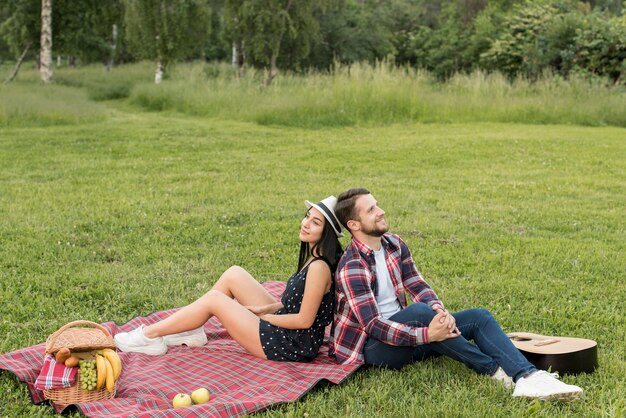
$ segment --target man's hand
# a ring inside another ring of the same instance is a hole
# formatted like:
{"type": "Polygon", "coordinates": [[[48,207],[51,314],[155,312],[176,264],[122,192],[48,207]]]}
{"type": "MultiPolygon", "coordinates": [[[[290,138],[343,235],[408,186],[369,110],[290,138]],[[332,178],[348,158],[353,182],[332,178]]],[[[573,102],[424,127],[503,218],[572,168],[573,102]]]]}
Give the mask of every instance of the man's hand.
{"type": "Polygon", "coordinates": [[[446,315],[440,319],[442,323],[446,322],[447,320],[448,327],[451,332],[454,332],[460,335],[460,332],[456,326],[456,321],[453,315],[449,314],[450,313],[446,310],[438,306],[434,310],[438,313],[442,313],[446,315]]]}
{"type": "Polygon", "coordinates": [[[458,337],[461,334],[454,324],[454,317],[447,312],[441,311],[432,319],[428,327],[428,334],[429,342],[434,342],[443,341],[450,338],[458,337]],[[450,318],[452,318],[452,324],[450,319],[450,318]]]}

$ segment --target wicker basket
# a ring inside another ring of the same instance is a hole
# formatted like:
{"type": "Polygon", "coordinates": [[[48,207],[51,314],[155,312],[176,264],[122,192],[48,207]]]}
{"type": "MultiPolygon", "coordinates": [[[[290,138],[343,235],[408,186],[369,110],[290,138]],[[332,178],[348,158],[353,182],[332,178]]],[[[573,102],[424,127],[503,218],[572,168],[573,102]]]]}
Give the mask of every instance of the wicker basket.
{"type": "MultiPolygon", "coordinates": [[[[95,350],[106,348],[116,349],[113,338],[107,329],[99,324],[89,321],[79,320],[68,323],[52,334],[47,338],[45,353],[53,355],[61,348],[68,347],[73,354],[78,353],[81,358],[95,357],[95,350]],[[92,328],[78,327],[82,325],[92,326],[92,328]]],[[[116,387],[111,393],[105,388],[88,391],[80,389],[80,370],[75,382],[71,387],[59,389],[49,389],[43,390],[44,398],[63,408],[69,405],[79,403],[100,400],[111,399],[115,397],[116,387]]]]}
{"type": "Polygon", "coordinates": [[[66,324],[47,338],[45,354],[54,354],[62,348],[67,346],[72,352],[89,351],[109,348],[116,349],[113,338],[107,329],[101,325],[94,322],[83,320],[78,320],[66,324]],[[81,325],[87,325],[93,328],[77,328],[81,325]]]}

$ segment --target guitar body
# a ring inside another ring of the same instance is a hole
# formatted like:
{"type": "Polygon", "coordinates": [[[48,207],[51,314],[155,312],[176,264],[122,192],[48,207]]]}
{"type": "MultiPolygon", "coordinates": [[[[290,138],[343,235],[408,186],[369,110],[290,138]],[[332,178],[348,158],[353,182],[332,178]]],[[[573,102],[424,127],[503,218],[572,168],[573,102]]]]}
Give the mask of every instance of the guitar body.
{"type": "Polygon", "coordinates": [[[595,341],[581,338],[545,336],[531,333],[518,332],[507,334],[516,348],[536,367],[541,370],[547,370],[556,371],[562,374],[592,373],[598,366],[597,345],[595,341]]]}

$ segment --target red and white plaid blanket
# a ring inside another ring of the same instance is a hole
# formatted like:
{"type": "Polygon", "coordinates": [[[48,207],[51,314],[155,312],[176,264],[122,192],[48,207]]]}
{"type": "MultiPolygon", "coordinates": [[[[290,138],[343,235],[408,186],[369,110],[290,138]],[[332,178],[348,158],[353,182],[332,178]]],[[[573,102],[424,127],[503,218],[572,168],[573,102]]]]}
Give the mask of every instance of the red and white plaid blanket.
{"type": "Polygon", "coordinates": [[[53,355],[46,356],[40,373],[35,382],[35,387],[40,390],[49,389],[57,389],[71,387],[75,381],[78,370],[78,367],[67,367],[62,363],[57,363],[53,355]]]}
{"type": "MultiPolygon", "coordinates": [[[[250,355],[232,339],[218,321],[214,318],[204,325],[209,341],[204,347],[172,346],[164,356],[151,356],[135,353],[120,353],[123,364],[123,371],[117,383],[117,390],[115,399],[82,403],[76,406],[88,417],[216,417],[239,416],[257,411],[274,404],[296,401],[323,379],[338,384],[359,368],[353,365],[340,365],[328,356],[328,345],[324,344],[318,357],[312,363],[278,362],[259,359],[250,355]],[[178,393],[187,393],[204,386],[210,391],[211,397],[209,403],[174,409],[171,404],[172,398],[178,393]]],[[[34,403],[44,402],[43,392],[35,388],[35,381],[43,366],[45,343],[0,355],[0,368],[11,372],[27,385],[34,403]]],[[[109,322],[103,324],[114,335],[118,332],[131,330],[142,324],[151,324],[170,315],[174,310],[156,312],[146,317],[137,317],[122,325],[109,322]]],[[[284,290],[285,282],[267,282],[262,285],[277,298],[284,290]]]]}

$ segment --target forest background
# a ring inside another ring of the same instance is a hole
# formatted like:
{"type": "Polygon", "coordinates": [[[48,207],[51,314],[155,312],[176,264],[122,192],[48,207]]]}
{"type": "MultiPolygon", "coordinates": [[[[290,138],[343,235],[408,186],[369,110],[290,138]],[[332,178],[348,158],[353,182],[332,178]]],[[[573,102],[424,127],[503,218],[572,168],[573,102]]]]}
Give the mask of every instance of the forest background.
{"type": "MultiPolygon", "coordinates": [[[[58,0],[44,0],[43,5],[50,8],[51,42],[57,64],[74,66],[97,62],[111,65],[147,59],[154,61],[158,71],[166,71],[171,62],[202,59],[208,61],[232,61],[242,72],[245,65],[267,69],[266,83],[270,83],[280,69],[296,72],[329,71],[338,64],[347,65],[358,62],[374,63],[383,60],[428,71],[440,80],[475,70],[496,71],[510,77],[521,75],[535,79],[547,71],[565,78],[573,74],[605,78],[612,83],[624,83],[626,48],[626,17],[623,13],[624,5],[620,0],[596,0],[584,2],[569,0],[543,0],[525,1],[503,0],[342,0],[338,1],[250,0],[111,0],[107,2],[58,0]]],[[[7,0],[0,5],[0,60],[34,59],[39,64],[42,2],[34,0],[7,0]]]]}

